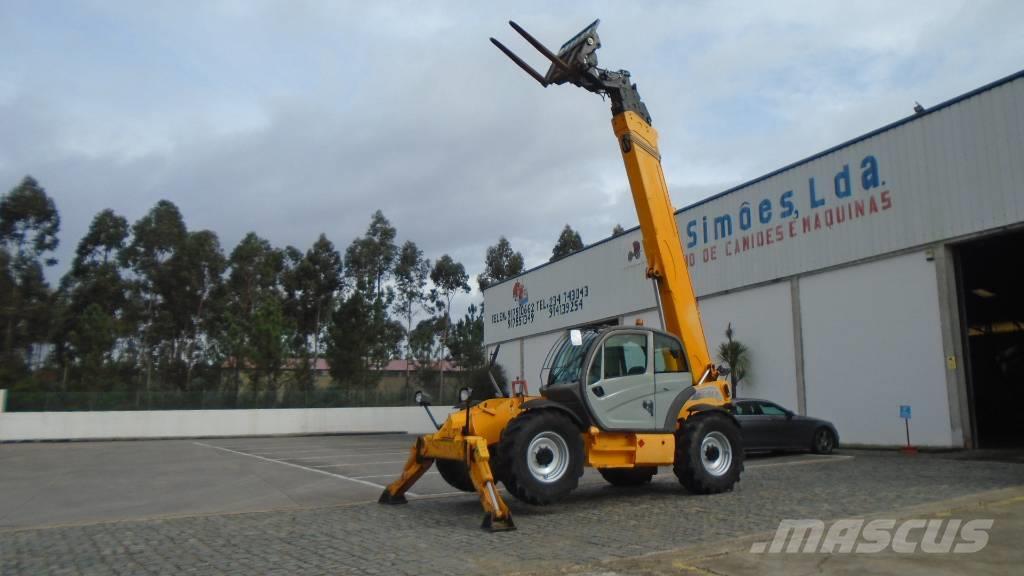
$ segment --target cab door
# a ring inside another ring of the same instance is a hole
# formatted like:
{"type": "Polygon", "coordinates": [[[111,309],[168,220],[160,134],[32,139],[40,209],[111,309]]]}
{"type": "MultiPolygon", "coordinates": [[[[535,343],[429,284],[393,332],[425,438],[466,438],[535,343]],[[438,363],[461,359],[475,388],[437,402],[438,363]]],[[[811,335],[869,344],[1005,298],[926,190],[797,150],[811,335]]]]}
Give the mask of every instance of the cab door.
{"type": "Polygon", "coordinates": [[[662,426],[667,430],[673,430],[679,413],[685,401],[690,396],[683,393],[692,386],[692,379],[682,344],[676,337],[663,333],[653,332],[653,350],[655,394],[655,422],[657,426],[662,426]]]}
{"type": "Polygon", "coordinates": [[[616,331],[606,337],[592,359],[588,372],[586,394],[594,418],[604,430],[650,430],[655,428],[655,391],[653,369],[650,352],[652,348],[651,333],[646,331],[616,331]]]}

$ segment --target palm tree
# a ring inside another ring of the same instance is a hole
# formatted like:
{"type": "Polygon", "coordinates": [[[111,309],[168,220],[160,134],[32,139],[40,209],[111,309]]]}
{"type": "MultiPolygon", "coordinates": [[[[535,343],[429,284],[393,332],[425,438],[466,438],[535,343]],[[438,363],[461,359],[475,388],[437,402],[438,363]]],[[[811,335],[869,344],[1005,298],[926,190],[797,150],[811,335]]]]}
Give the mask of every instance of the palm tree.
{"type": "Polygon", "coordinates": [[[729,322],[725,333],[727,340],[719,345],[717,352],[717,357],[719,361],[727,364],[730,370],[729,376],[731,384],[733,397],[738,397],[738,391],[737,389],[739,382],[743,380],[749,371],[749,351],[748,347],[739,341],[733,339],[734,332],[729,322]]]}

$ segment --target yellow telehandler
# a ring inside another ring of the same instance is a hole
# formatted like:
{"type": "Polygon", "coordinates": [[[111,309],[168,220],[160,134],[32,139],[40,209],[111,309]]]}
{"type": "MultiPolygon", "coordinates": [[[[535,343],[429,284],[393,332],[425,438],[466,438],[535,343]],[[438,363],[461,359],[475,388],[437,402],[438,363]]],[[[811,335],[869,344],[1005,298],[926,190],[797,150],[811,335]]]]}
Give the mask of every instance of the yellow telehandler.
{"type": "MultiPolygon", "coordinates": [[[[584,331],[571,330],[555,345],[544,364],[548,375],[535,397],[520,389],[507,392],[495,383],[496,397],[470,403],[467,389],[460,391],[462,403],[433,433],[419,437],[400,477],[387,487],[378,500],[384,504],[405,504],[404,494],[435,462],[442,477],[456,489],[478,493],[485,512],[483,529],[514,530],[511,514],[496,485],[500,481],[513,496],[537,506],[557,501],[576,487],[585,465],[593,467],[612,485],[639,485],[649,482],[660,466],[671,466],[680,483],[691,493],[718,493],[732,489],[744,467],[739,425],[732,414],[730,386],[718,377],[726,372],[712,364],[660,160],[656,131],[628,71],[598,69],[596,51],[601,45],[595,21],[569,40],[556,55],[514,22],[509,24],[552,63],[544,76],[495,39],[490,41],[543,86],[569,83],[610,98],[613,130],[619,143],[637,212],[647,259],[647,276],[655,280],[665,331],[631,325],[584,331]]],[[[415,401],[429,409],[427,397],[419,392],[415,401]]]]}

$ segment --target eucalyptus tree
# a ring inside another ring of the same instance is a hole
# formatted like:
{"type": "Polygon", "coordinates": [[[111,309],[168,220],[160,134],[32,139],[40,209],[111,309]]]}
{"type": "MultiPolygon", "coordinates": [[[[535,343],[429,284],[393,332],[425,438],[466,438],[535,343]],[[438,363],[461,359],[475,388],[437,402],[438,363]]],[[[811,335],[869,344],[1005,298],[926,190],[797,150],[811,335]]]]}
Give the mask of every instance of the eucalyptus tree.
{"type": "Polygon", "coordinates": [[[109,374],[109,364],[113,363],[118,342],[132,333],[132,327],[126,324],[124,316],[128,287],[122,275],[116,258],[126,245],[129,234],[128,220],[107,208],[95,215],[86,234],[79,241],[71,267],[61,280],[55,310],[55,323],[52,339],[54,356],[63,373],[62,384],[66,389],[71,365],[78,364],[81,372],[78,376],[84,389],[90,387],[89,383],[117,385],[111,377],[103,381],[102,374],[109,374]]]}
{"type": "Polygon", "coordinates": [[[285,265],[284,253],[253,232],[249,232],[232,251],[227,262],[227,277],[224,283],[222,319],[215,337],[220,356],[233,367],[233,376],[228,393],[229,401],[235,401],[239,392],[241,371],[251,365],[261,367],[261,373],[254,374],[252,384],[254,393],[260,392],[261,376],[265,374],[275,376],[284,358],[269,341],[288,337],[288,325],[278,313],[283,297],[281,281],[285,265]]]}
{"type": "Polygon", "coordinates": [[[430,262],[423,257],[423,253],[413,241],[406,241],[401,248],[394,271],[396,299],[393,306],[396,314],[405,321],[406,389],[410,388],[411,384],[412,342],[411,338],[413,330],[413,319],[417,312],[424,308],[428,300],[428,294],[426,287],[430,272],[430,262]]]}
{"type": "Polygon", "coordinates": [[[0,336],[0,386],[8,386],[25,373],[27,359],[35,345],[44,342],[49,331],[51,306],[51,290],[44,276],[43,268],[57,263],[51,254],[57,247],[60,218],[54,201],[34,178],[26,176],[18,185],[0,199],[0,322],[3,332],[0,336]]]}
{"type": "MultiPolygon", "coordinates": [[[[444,254],[435,263],[430,276],[434,286],[433,291],[436,308],[440,315],[442,326],[441,336],[442,350],[447,350],[451,323],[451,308],[454,297],[460,292],[469,293],[468,276],[463,265],[451,258],[448,254],[444,254]]],[[[442,392],[444,383],[444,358],[442,354],[440,368],[442,392]]]]}
{"type": "Polygon", "coordinates": [[[505,237],[501,236],[497,244],[487,248],[485,258],[485,269],[476,279],[481,292],[490,286],[520,274],[524,271],[524,260],[522,254],[513,250],[510,243],[505,237]]]}
{"type": "Polygon", "coordinates": [[[549,261],[555,261],[565,257],[584,248],[583,242],[579,233],[566,224],[559,236],[552,251],[552,255],[549,261]]]}
{"type": "Polygon", "coordinates": [[[337,300],[343,288],[343,262],[339,253],[325,235],[321,234],[317,240],[304,255],[295,247],[288,247],[285,252],[289,263],[282,278],[285,295],[285,313],[293,319],[296,339],[295,350],[308,366],[299,380],[303,391],[310,391],[317,362],[321,355],[323,338],[337,300]]]}
{"type": "Polygon", "coordinates": [[[391,276],[398,251],[395,241],[397,231],[379,209],[371,216],[371,221],[364,235],[354,240],[346,251],[345,258],[346,274],[351,278],[356,289],[364,291],[367,300],[384,299],[386,282],[391,276]]]}
{"type": "Polygon", "coordinates": [[[366,336],[365,332],[372,319],[372,308],[361,291],[355,290],[344,300],[333,313],[331,322],[327,330],[326,353],[330,368],[330,373],[334,381],[340,385],[367,386],[376,381],[375,374],[371,369],[370,360],[372,342],[366,336]]]}
{"type": "Polygon", "coordinates": [[[159,290],[167,318],[171,340],[170,355],[173,366],[184,368],[175,380],[180,390],[191,390],[194,370],[199,364],[207,362],[210,358],[208,350],[211,341],[205,335],[216,326],[220,305],[217,297],[223,294],[221,287],[227,263],[216,234],[208,230],[187,232],[182,243],[167,262],[167,272],[160,277],[159,290]]]}
{"type": "Polygon", "coordinates": [[[134,308],[133,315],[137,315],[138,325],[137,336],[145,370],[145,389],[151,392],[154,360],[158,358],[168,336],[169,317],[162,308],[161,287],[166,286],[167,262],[185,240],[188,232],[178,207],[168,200],[160,200],[148,213],[132,225],[132,241],[119,254],[122,265],[131,272],[130,284],[134,308]]]}

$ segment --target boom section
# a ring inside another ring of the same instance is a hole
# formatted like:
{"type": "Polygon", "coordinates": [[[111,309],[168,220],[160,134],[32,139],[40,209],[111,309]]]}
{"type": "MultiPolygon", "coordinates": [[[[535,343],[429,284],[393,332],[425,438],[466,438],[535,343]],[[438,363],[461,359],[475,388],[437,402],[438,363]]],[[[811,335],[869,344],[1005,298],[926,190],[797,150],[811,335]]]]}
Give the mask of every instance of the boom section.
{"type": "Polygon", "coordinates": [[[658,132],[639,115],[630,110],[613,116],[612,126],[619,143],[639,221],[647,263],[647,276],[655,279],[661,302],[666,331],[679,336],[684,345],[695,383],[701,378],[703,372],[711,363],[695,294],[689,274],[674,211],[664,176],[658,145],[658,132]]]}
{"type": "Polygon", "coordinates": [[[665,323],[665,330],[678,336],[684,344],[695,385],[707,379],[716,379],[719,373],[711,361],[668,190],[662,169],[656,131],[651,125],[651,117],[627,70],[614,71],[598,67],[597,50],[602,46],[597,31],[599,21],[595,20],[554,53],[514,22],[509,24],[552,63],[546,74],[541,74],[500,42],[491,37],[491,42],[544,87],[568,83],[609,98],[613,115],[612,125],[622,153],[638,217],[648,264],[647,276],[656,279],[665,323]]]}

